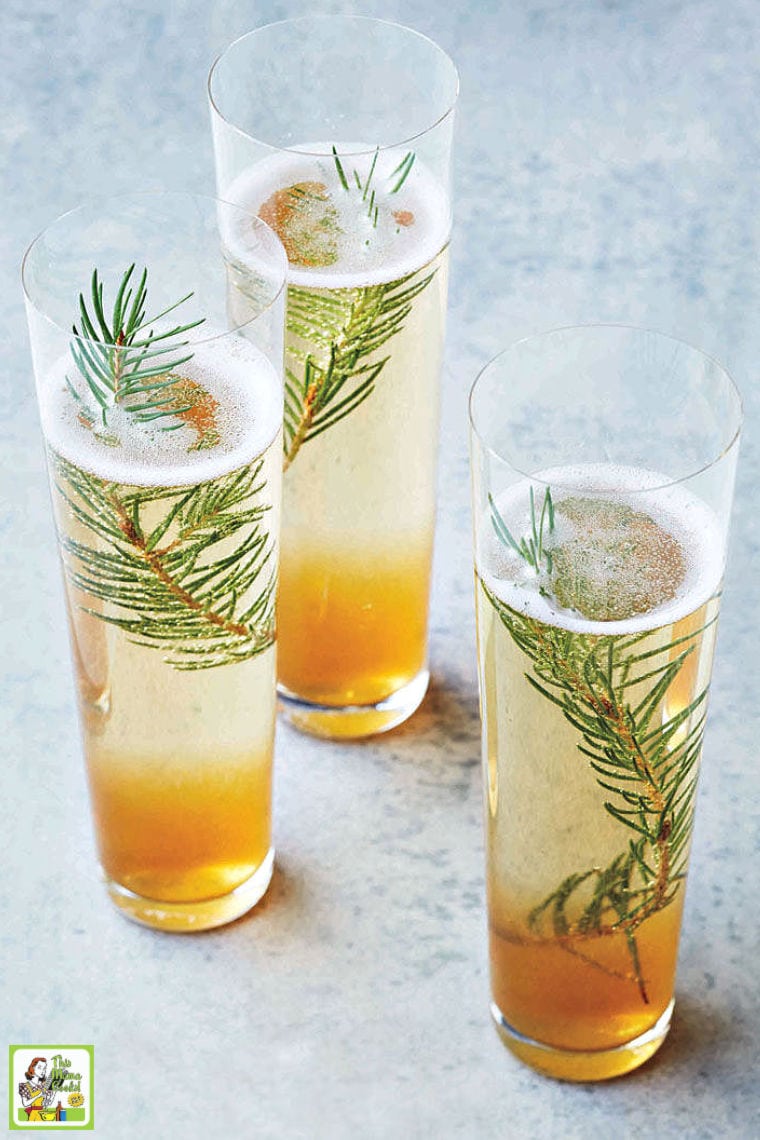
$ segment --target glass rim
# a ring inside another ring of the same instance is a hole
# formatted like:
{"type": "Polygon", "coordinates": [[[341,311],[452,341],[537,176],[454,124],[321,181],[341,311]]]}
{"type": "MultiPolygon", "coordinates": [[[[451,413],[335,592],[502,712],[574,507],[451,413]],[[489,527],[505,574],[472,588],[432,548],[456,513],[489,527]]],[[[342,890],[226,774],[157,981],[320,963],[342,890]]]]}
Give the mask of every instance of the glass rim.
{"type": "Polygon", "coordinates": [[[310,157],[325,157],[330,151],[311,151],[302,147],[284,146],[267,142],[244,129],[230,119],[221,109],[212,91],[212,85],[219,66],[228,54],[242,42],[262,32],[279,27],[310,23],[360,24],[386,27],[401,31],[430,45],[449,65],[454,79],[453,95],[444,111],[424,129],[390,143],[346,152],[352,156],[373,155],[376,151],[383,152],[407,145],[427,135],[453,114],[458,100],[460,85],[458,69],[446,51],[430,37],[399,22],[367,16],[322,13],[313,15],[304,15],[271,22],[252,29],[235,38],[214,58],[207,77],[207,96],[212,110],[231,130],[275,152],[300,154],[310,157]]]}
{"type": "Polygon", "coordinates": [[[164,189],[131,190],[120,194],[95,196],[57,216],[37,232],[26,248],[21,261],[21,281],[25,302],[52,328],[64,334],[68,340],[91,345],[90,339],[76,334],[70,326],[65,327],[47,313],[29,291],[28,264],[33,252],[45,236],[55,227],[76,215],[97,208],[98,204],[115,203],[121,201],[133,201],[138,199],[181,198],[232,208],[253,221],[256,228],[268,233],[274,241],[273,250],[277,248],[280,265],[280,283],[276,292],[256,315],[213,336],[193,338],[187,343],[194,346],[218,342],[250,326],[272,311],[287,289],[288,258],[280,239],[273,229],[248,208],[213,195],[195,193],[191,191],[164,189]]]}
{"type": "MultiPolygon", "coordinates": [[[[480,447],[500,462],[506,464],[519,475],[540,486],[549,487],[549,482],[524,469],[506,455],[499,452],[487,442],[477,425],[474,405],[477,390],[485,375],[505,357],[519,347],[528,343],[541,341],[560,333],[615,331],[643,334],[684,347],[716,367],[726,383],[727,390],[735,402],[735,425],[727,441],[716,455],[696,468],[677,478],[667,478],[661,483],[633,489],[626,488],[626,495],[647,495],[684,484],[714,467],[738,445],[744,418],[743,399],[736,383],[727,369],[717,358],[684,340],[651,328],[615,322],[595,322],[587,324],[558,326],[522,337],[508,345],[487,361],[478,372],[470,389],[468,400],[468,415],[472,439],[476,439],[480,447]]],[[[553,477],[550,486],[574,489],[577,484],[564,482],[553,477]]]]}

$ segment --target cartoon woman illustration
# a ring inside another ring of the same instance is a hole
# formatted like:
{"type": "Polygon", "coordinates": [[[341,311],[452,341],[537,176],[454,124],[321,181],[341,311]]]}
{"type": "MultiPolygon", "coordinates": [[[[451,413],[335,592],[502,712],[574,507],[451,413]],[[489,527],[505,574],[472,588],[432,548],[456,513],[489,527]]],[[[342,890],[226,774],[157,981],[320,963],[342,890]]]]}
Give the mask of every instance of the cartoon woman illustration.
{"type": "Polygon", "coordinates": [[[43,1057],[35,1057],[31,1062],[25,1074],[26,1082],[20,1083],[18,1087],[23,1107],[29,1121],[45,1121],[56,1120],[57,1116],[56,1111],[48,1108],[54,1097],[54,1091],[51,1087],[52,1079],[46,1081],[47,1067],[47,1059],[43,1057]]]}

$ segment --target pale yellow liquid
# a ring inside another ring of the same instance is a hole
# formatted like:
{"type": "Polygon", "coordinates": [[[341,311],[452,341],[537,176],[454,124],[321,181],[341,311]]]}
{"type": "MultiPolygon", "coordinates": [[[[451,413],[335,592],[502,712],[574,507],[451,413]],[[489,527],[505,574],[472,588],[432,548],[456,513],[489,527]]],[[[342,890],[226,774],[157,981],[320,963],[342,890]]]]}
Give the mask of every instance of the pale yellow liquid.
{"type": "MultiPolygon", "coordinates": [[[[672,999],[685,882],[680,880],[674,900],[642,921],[635,934],[640,962],[640,978],[636,977],[625,933],[606,921],[604,930],[583,933],[571,927],[584,899],[581,893],[567,935],[554,931],[549,917],[536,930],[527,917],[572,874],[609,866],[636,836],[605,810],[604,802],[615,797],[601,788],[587,758],[579,750],[580,734],[557,707],[531,685],[526,676],[538,677],[529,658],[519,649],[477,580],[476,584],[480,678],[486,770],[486,829],[492,998],[506,1021],[518,1033],[558,1050],[600,1052],[597,1060],[585,1058],[576,1065],[528,1050],[523,1058],[550,1074],[576,1079],[600,1079],[636,1066],[658,1046],[629,1059],[603,1053],[633,1040],[653,1026],[672,999]]],[[[692,647],[692,652],[662,699],[657,715],[661,724],[689,705],[708,683],[715,639],[715,622],[703,633],[697,632],[717,614],[716,599],[649,633],[636,652],[662,648],[664,655],[635,667],[634,677],[692,647]],[[693,641],[670,648],[673,642],[693,634],[693,641]]],[[[704,710],[696,710],[670,744],[674,748],[704,710]]],[[[631,700],[638,701],[647,693],[647,681],[630,689],[631,700]]],[[[569,638],[589,635],[568,633],[569,638]]]]}
{"type": "MultiPolygon", "coordinates": [[[[101,864],[108,879],[144,898],[175,903],[198,902],[226,895],[255,874],[271,848],[271,779],[275,710],[275,645],[246,661],[184,672],[166,663],[166,648],[135,644],[127,633],[82,609],[123,616],[123,611],[81,592],[66,579],[71,638],[77,676],[84,746],[101,864]]],[[[267,504],[266,526],[275,545],[270,566],[275,566],[282,443],[279,432],[263,456],[262,487],[236,510],[267,504]]],[[[60,475],[53,483],[54,508],[61,537],[108,549],[105,543],[77,520],[56,486],[77,497],[60,475]]],[[[160,502],[143,509],[143,527],[156,526],[168,507],[160,502]]],[[[146,488],[110,484],[117,498],[146,488]]],[[[66,567],[76,569],[76,558],[64,553],[66,567]]],[[[213,558],[224,557],[224,543],[213,548],[213,558]]],[[[243,531],[225,540],[229,547],[240,541],[243,531]]],[[[257,581],[251,588],[254,597],[263,585],[257,581]]],[[[163,541],[171,543],[171,529],[163,541]]]]}
{"type": "MultiPolygon", "coordinates": [[[[435,512],[435,481],[440,375],[446,301],[448,252],[445,248],[418,276],[434,272],[433,280],[415,299],[402,329],[365,362],[389,357],[368,399],[333,427],[303,445],[284,474],[279,621],[279,680],[287,691],[314,702],[336,707],[377,704],[409,682],[425,668],[427,659],[427,613],[435,512]]],[[[292,357],[295,340],[286,339],[286,357],[294,370],[304,367],[292,357]]]]}

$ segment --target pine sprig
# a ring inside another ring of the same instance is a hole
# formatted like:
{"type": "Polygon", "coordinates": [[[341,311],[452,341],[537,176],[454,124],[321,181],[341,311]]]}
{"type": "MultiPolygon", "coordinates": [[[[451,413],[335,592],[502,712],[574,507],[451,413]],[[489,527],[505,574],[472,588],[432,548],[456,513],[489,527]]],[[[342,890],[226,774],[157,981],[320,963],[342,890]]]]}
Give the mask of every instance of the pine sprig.
{"type": "MultiPolygon", "coordinates": [[[[361,201],[367,203],[367,215],[372,222],[373,226],[377,226],[379,214],[379,201],[376,188],[372,184],[376,169],[380,148],[376,147],[366,178],[362,179],[355,167],[353,171],[353,181],[349,179],[336,147],[332,144],[332,155],[338,179],[344,191],[352,192],[354,184],[361,196],[361,201]]],[[[415,161],[415,153],[410,151],[406,153],[395,169],[390,174],[387,181],[392,184],[386,189],[388,194],[397,194],[410,174],[415,161]]]]}
{"type": "Polygon", "coordinates": [[[402,330],[415,300],[431,282],[436,270],[425,274],[412,273],[394,282],[347,290],[315,290],[293,286],[288,289],[287,330],[297,343],[290,353],[294,366],[286,366],[284,426],[284,467],[288,468],[303,445],[339,422],[369,398],[389,356],[371,362],[368,358],[402,330]],[[299,348],[298,341],[308,345],[306,350],[299,348]]]}
{"type": "Polygon", "coordinates": [[[493,496],[489,493],[488,498],[493,529],[502,544],[511,549],[538,574],[545,570],[551,575],[553,568],[553,558],[545,544],[548,537],[555,530],[555,513],[550,488],[546,487],[540,513],[538,517],[533,486],[531,484],[529,493],[530,497],[531,534],[529,538],[522,537],[518,540],[513,536],[497,507],[493,496]]]}
{"type": "Polygon", "coordinates": [[[133,642],[162,650],[166,663],[180,670],[207,668],[252,659],[273,644],[276,579],[272,540],[265,524],[269,507],[259,501],[264,487],[262,459],[231,474],[188,488],[148,488],[130,491],[90,474],[53,453],[58,490],[69,511],[89,535],[87,541],[61,534],[67,580],[88,598],[106,603],[106,609],[82,606],[90,614],[125,631],[133,642]]]}
{"type": "MultiPolygon", "coordinates": [[[[92,274],[89,302],[81,292],[79,298],[79,328],[76,323],[71,327],[75,337],[70,346],[71,356],[94,401],[103,425],[107,427],[109,411],[118,405],[143,423],[189,410],[177,407],[169,392],[177,377],[170,374],[193,357],[193,353],[178,355],[189,343],[182,335],[203,323],[203,318],[159,331],[153,327],[192,297],[191,292],[152,317],[146,317],[147,287],[147,268],[135,286],[133,276],[135,269],[134,263],[124,273],[117,290],[110,317],[105,313],[104,288],[96,268],[92,274]]],[[[66,377],[69,389],[80,405],[84,402],[71,377],[66,377]]],[[[94,410],[85,405],[86,419],[95,423],[94,410]]],[[[162,430],[174,430],[182,425],[162,425],[162,430]]]]}
{"type": "Polygon", "coordinates": [[[663,645],[656,630],[627,635],[586,635],[546,624],[508,607],[481,582],[481,586],[505,628],[533,665],[525,678],[543,696],[557,706],[579,735],[578,750],[586,757],[600,787],[608,794],[603,809],[629,832],[628,846],[606,867],[571,873],[528,917],[528,924],[538,937],[551,937],[572,953],[578,941],[623,932],[627,943],[635,980],[644,1003],[649,1000],[640,965],[636,932],[644,921],[673,902],[685,874],[694,813],[698,764],[702,746],[708,689],[704,686],[686,706],[668,715],[668,694],[689,657],[699,649],[700,639],[717,622],[717,614],[691,633],[663,645]]]}

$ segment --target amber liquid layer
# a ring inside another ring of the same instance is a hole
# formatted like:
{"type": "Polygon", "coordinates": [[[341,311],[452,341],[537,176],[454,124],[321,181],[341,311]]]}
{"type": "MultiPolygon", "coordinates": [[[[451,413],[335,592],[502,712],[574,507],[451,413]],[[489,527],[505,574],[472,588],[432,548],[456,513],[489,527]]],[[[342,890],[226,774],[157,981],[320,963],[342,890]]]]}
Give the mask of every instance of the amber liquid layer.
{"type": "Polygon", "coordinates": [[[281,584],[279,678],[285,688],[314,703],[338,707],[375,704],[411,681],[426,665],[427,611],[432,534],[399,539],[389,550],[356,551],[346,542],[324,548],[308,543],[285,558],[281,584]]]}
{"type": "MultiPolygon", "coordinates": [[[[182,734],[174,734],[174,747],[166,752],[157,741],[139,754],[127,744],[109,746],[91,720],[85,732],[85,750],[101,865],[108,878],[142,897],[169,902],[191,902],[225,895],[253,876],[267,855],[271,842],[271,740],[261,740],[246,747],[233,747],[207,739],[203,749],[193,737],[200,718],[217,719],[207,693],[191,696],[182,734]]],[[[257,662],[259,677],[236,678],[229,695],[247,704],[264,674],[270,694],[275,687],[273,650],[268,651],[270,662],[257,662]]],[[[252,741],[261,736],[261,724],[255,724],[252,741]]],[[[118,688],[114,692],[112,675],[111,700],[119,700],[118,688]]]]}
{"type": "MultiPolygon", "coordinates": [[[[546,1072],[575,1079],[598,1079],[625,1071],[650,1056],[656,1046],[630,1063],[603,1059],[603,1051],[621,1049],[652,1028],[666,1011],[673,995],[685,878],[668,879],[667,837],[645,851],[654,877],[662,875],[669,887],[655,898],[650,894],[645,915],[623,922],[607,896],[597,918],[587,909],[600,873],[625,857],[637,835],[604,807],[616,794],[600,786],[598,775],[578,746],[585,744],[578,729],[531,681],[545,685],[527,654],[519,648],[478,581],[476,588],[486,791],[487,870],[492,994],[502,1018],[516,1033],[549,1048],[537,1056],[517,1045],[514,1051],[546,1072]],[[552,1066],[550,1050],[599,1052],[599,1063],[566,1068],[552,1066]],[[572,879],[587,874],[583,884],[572,879]],[[567,897],[558,897],[564,883],[567,897]]],[[[657,703],[650,731],[684,713],[683,724],[667,738],[672,759],[704,713],[703,703],[688,713],[689,707],[709,683],[718,602],[712,601],[670,624],[649,632],[633,652],[654,654],[632,668],[631,707],[646,699],[657,679],[643,674],[690,648],[691,652],[657,703]]],[[[633,870],[629,885],[617,901],[627,914],[648,885],[633,870]]],[[[622,786],[632,793],[650,794],[644,786],[630,781],[622,786]]],[[[554,628],[536,620],[533,628],[540,633],[554,628]]],[[[568,639],[583,637],[589,646],[589,635],[566,633],[568,639]]],[[[666,758],[659,756],[659,771],[665,771],[666,758]]],[[[687,779],[696,779],[696,764],[687,779]]]]}
{"type": "MultiPolygon", "coordinates": [[[[285,690],[304,700],[332,706],[371,705],[387,698],[425,669],[427,657],[427,615],[434,521],[440,371],[447,286],[447,250],[418,272],[435,275],[414,301],[400,331],[365,360],[368,367],[387,357],[370,397],[334,426],[303,444],[284,474],[283,521],[279,607],[278,677],[285,690]]],[[[305,351],[324,352],[323,346],[285,338],[289,368],[299,370],[305,351]]],[[[315,297],[336,291],[314,290],[315,297]]]]}
{"type": "Polygon", "coordinates": [[[646,978],[647,1001],[643,1001],[631,965],[630,950],[624,932],[600,937],[536,938],[533,933],[513,922],[519,907],[506,905],[503,916],[495,906],[490,916],[489,933],[493,1000],[508,1022],[526,1036],[560,1050],[609,1050],[634,1040],[653,1026],[672,999],[682,908],[679,901],[643,923],[636,940],[642,975],[646,978]]]}

